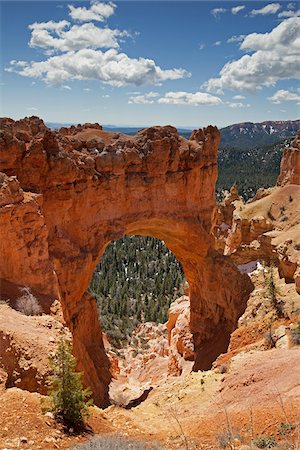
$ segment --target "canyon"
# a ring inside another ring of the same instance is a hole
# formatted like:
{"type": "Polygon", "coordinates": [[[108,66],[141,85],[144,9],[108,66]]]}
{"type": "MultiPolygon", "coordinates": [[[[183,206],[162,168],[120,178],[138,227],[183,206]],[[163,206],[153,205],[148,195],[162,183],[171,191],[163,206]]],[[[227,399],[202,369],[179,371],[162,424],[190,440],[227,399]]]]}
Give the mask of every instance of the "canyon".
{"type": "MultiPolygon", "coordinates": [[[[11,396],[17,404],[23,394],[30,404],[34,397],[26,397],[26,391],[46,394],[47,358],[54,349],[62,328],[67,328],[85,385],[91,386],[96,406],[107,407],[113,395],[124,406],[150,388],[150,393],[139,406],[126,410],[111,406],[102,415],[97,408],[98,428],[117,431],[129,423],[127,431],[137,436],[136,429],[148,438],[153,434],[162,440],[165,424],[159,424],[156,406],[171,401],[181,412],[182,427],[195,437],[200,423],[212,432],[223,414],[219,406],[213,413],[214,404],[230,410],[240,427],[249,411],[249,404],[237,400],[251,396],[253,408],[263,425],[267,420],[260,408],[261,397],[266,400],[266,411],[270,411],[278,401],[268,393],[271,378],[283,394],[292,401],[287,408],[292,421],[297,420],[300,403],[299,380],[300,350],[293,340],[300,312],[300,134],[284,152],[277,186],[259,190],[253,199],[245,203],[234,185],[218,204],[215,197],[218,148],[220,137],[218,129],[212,126],[192,132],[189,139],[182,138],[172,126],[143,129],[134,136],[104,131],[99,124],[88,124],[52,131],[37,116],[20,120],[0,119],[0,277],[1,281],[0,330],[0,383],[8,400],[11,396]],[[96,301],[87,291],[93,273],[108,243],[126,235],[147,235],[161,239],[181,263],[188,283],[185,295],[170,306],[168,323],[157,328],[145,322],[136,331],[134,337],[146,336],[150,348],[139,356],[129,349],[124,361],[119,360],[100,328],[96,301]],[[43,314],[28,317],[18,311],[17,300],[23,296],[36,299],[43,314]],[[277,315],[266,288],[266,278],[271,272],[278,287],[281,313],[277,315]],[[274,348],[270,348],[266,340],[267,332],[274,338],[274,348]],[[189,412],[192,404],[197,423],[192,424],[189,412]],[[125,393],[133,384],[136,380],[137,388],[125,393]],[[260,261],[265,261],[267,268],[260,266],[260,261]],[[21,395],[15,388],[26,390],[21,395]]],[[[173,447],[170,439],[169,448],[184,448],[179,436],[173,447]]],[[[208,436],[202,433],[203,440],[209,442],[208,436]]]]}

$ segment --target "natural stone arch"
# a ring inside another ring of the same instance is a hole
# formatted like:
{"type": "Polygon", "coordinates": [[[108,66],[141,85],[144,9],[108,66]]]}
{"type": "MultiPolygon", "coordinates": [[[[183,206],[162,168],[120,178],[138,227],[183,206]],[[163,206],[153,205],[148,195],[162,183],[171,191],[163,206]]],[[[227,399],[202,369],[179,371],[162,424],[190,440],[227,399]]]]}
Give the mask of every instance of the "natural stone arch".
{"type": "MultiPolygon", "coordinates": [[[[163,240],[181,263],[190,287],[191,311],[191,325],[195,346],[195,369],[207,369],[218,355],[227,349],[230,334],[236,326],[238,318],[243,311],[251,286],[248,277],[240,275],[233,264],[214,250],[214,239],[211,233],[215,223],[215,183],[217,175],[217,153],[221,133],[214,126],[193,132],[190,140],[181,138],[174,127],[155,127],[143,130],[134,137],[103,132],[100,127],[88,125],[55,133],[43,128],[36,130],[25,121],[20,121],[24,130],[27,125],[30,144],[23,145],[22,136],[17,135],[20,123],[8,124],[6,131],[12,135],[6,150],[16,155],[14,164],[5,170],[10,175],[16,175],[23,189],[40,194],[41,209],[48,235],[49,263],[47,274],[52,273],[53,284],[57,283],[65,320],[73,333],[74,350],[80,369],[85,371],[84,380],[93,389],[96,405],[108,405],[109,363],[104,350],[96,303],[86,292],[95,268],[108,243],[127,234],[149,235],[163,240]],[[96,147],[102,151],[87,151],[96,147]]],[[[44,288],[48,293],[55,291],[48,281],[44,288]]]]}

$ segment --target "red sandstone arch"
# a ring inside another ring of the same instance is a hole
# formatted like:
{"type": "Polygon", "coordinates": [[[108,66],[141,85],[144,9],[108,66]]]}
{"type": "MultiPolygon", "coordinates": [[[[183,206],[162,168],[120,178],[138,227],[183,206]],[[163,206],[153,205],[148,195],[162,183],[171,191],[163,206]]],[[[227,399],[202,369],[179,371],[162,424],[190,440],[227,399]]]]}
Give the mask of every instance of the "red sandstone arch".
{"type": "MultiPolygon", "coordinates": [[[[31,252],[39,252],[40,263],[34,271],[29,267],[19,278],[16,270],[1,269],[1,277],[29,285],[41,292],[60,296],[64,317],[73,334],[74,348],[80,367],[85,373],[85,382],[92,388],[96,405],[108,404],[109,363],[104,351],[96,304],[86,291],[96,265],[109,242],[128,234],[149,235],[163,240],[181,263],[190,286],[191,310],[191,330],[194,337],[196,358],[195,369],[207,369],[218,355],[227,348],[230,334],[236,326],[237,320],[244,309],[251,287],[248,277],[240,275],[231,262],[214,250],[214,240],[211,233],[215,216],[215,183],[217,175],[217,152],[220,136],[218,129],[211,126],[193,133],[189,141],[181,138],[174,127],[156,127],[144,130],[133,137],[103,132],[99,126],[91,125],[63,130],[59,133],[51,132],[36,117],[17,122],[6,120],[2,122],[2,140],[0,158],[0,170],[9,175],[15,175],[24,191],[33,192],[29,200],[37,203],[38,214],[42,217],[45,235],[31,252]],[[98,147],[98,151],[86,149],[98,147]]],[[[16,266],[18,259],[14,256],[16,266]]]]}

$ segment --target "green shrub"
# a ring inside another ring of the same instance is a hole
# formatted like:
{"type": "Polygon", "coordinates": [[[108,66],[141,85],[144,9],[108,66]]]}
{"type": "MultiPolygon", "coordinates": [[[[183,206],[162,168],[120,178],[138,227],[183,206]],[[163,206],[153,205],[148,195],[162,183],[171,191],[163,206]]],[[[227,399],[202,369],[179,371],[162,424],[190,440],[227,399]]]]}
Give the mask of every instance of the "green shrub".
{"type": "Polygon", "coordinates": [[[50,362],[52,374],[49,378],[49,410],[53,412],[56,418],[72,424],[82,424],[85,418],[88,414],[88,408],[93,402],[91,398],[91,391],[83,388],[81,381],[82,373],[75,372],[76,359],[72,354],[72,348],[70,343],[66,341],[66,338],[62,335],[55,354],[50,357],[50,362]]]}
{"type": "Polygon", "coordinates": [[[254,445],[260,449],[267,449],[276,447],[277,444],[276,440],[272,435],[268,436],[264,435],[262,435],[253,441],[254,445]]]}
{"type": "Polygon", "coordinates": [[[298,243],[294,245],[294,247],[296,250],[300,250],[300,243],[298,243]]]}
{"type": "Polygon", "coordinates": [[[291,423],[287,422],[282,422],[279,428],[279,433],[283,436],[287,435],[289,433],[295,429],[295,425],[291,423]]]}
{"type": "Polygon", "coordinates": [[[300,345],[300,321],[299,321],[296,327],[292,330],[291,331],[292,340],[293,344],[298,345],[300,345]]]}

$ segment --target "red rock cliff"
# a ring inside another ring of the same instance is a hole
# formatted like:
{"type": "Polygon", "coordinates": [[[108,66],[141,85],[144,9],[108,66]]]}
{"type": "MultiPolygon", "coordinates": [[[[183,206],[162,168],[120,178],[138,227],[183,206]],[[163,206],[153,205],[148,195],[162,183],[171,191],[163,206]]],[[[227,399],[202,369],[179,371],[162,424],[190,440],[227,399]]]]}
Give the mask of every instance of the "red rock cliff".
{"type": "Polygon", "coordinates": [[[74,349],[80,368],[85,371],[84,380],[92,388],[96,405],[108,404],[109,364],[104,349],[95,300],[85,293],[95,268],[108,243],[125,235],[150,235],[163,240],[181,262],[190,287],[191,308],[190,325],[195,347],[195,369],[207,369],[220,353],[226,351],[230,335],[245,307],[245,303],[252,286],[247,276],[242,276],[228,259],[214,251],[212,231],[215,221],[215,183],[217,175],[217,153],[220,136],[218,129],[212,126],[193,132],[189,141],[181,137],[172,126],[146,128],[133,137],[103,131],[100,126],[89,124],[55,132],[49,130],[40,119],[33,117],[15,122],[9,118],[1,120],[0,149],[0,171],[13,178],[4,178],[9,200],[1,209],[1,231],[4,237],[9,229],[9,240],[3,239],[1,244],[4,257],[0,267],[0,277],[17,283],[22,273],[22,282],[42,292],[60,296],[65,320],[73,334],[74,349]],[[30,216],[26,215],[28,205],[25,199],[30,199],[30,216]],[[15,224],[11,217],[20,216],[15,224]],[[12,242],[14,251],[7,250],[12,242]],[[14,211],[11,216],[7,215],[10,210],[14,211]]]}

